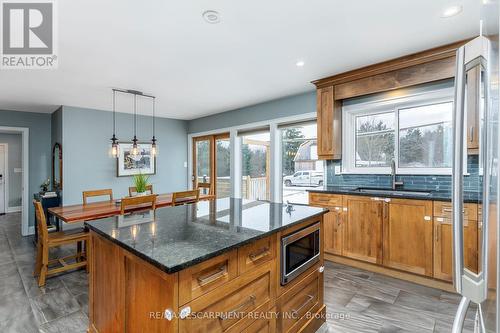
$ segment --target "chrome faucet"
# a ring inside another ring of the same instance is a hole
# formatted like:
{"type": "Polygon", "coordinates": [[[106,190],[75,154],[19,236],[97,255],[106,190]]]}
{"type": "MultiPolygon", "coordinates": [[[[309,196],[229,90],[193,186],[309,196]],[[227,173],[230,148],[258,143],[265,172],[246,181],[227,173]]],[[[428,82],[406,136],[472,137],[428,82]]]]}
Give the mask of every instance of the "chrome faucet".
{"type": "Polygon", "coordinates": [[[392,186],[392,190],[396,190],[396,187],[405,184],[401,181],[396,181],[396,166],[394,158],[391,162],[391,172],[392,186]]]}

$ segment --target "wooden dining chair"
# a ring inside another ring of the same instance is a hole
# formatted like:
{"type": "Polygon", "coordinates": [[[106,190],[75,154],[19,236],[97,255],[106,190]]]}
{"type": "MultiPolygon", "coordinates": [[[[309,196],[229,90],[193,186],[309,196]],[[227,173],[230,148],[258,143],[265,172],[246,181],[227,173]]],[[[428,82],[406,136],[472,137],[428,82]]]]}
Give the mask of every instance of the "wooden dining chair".
{"type": "MultiPolygon", "coordinates": [[[[129,187],[129,196],[131,197],[135,194],[137,194],[137,190],[135,186],[131,187],[129,187]]],[[[146,191],[149,191],[149,194],[153,194],[153,185],[151,184],[146,186],[146,191]]]]}
{"type": "Polygon", "coordinates": [[[152,194],[150,195],[139,196],[131,197],[126,197],[121,199],[121,209],[120,214],[123,215],[128,211],[133,210],[156,210],[156,204],[157,194],[152,194]]]}
{"type": "Polygon", "coordinates": [[[213,190],[211,184],[205,183],[200,183],[202,184],[198,184],[198,189],[200,193],[208,194],[211,195],[213,194],[213,190]],[[205,190],[206,188],[206,192],[205,190]]]}
{"type": "Polygon", "coordinates": [[[186,204],[188,204],[195,203],[199,201],[199,196],[200,192],[199,189],[195,189],[197,190],[191,190],[178,192],[174,192],[172,196],[172,205],[175,206],[186,204]]]}
{"type": "Polygon", "coordinates": [[[37,250],[34,270],[33,275],[38,277],[38,286],[45,286],[46,278],[62,272],[79,268],[84,267],[88,270],[87,260],[89,248],[88,244],[89,234],[81,229],[64,232],[55,232],[49,233],[45,216],[42,205],[39,201],[34,200],[35,213],[38,232],[37,250]],[[77,250],[76,254],[67,256],[61,258],[49,259],[49,249],[53,247],[77,243],[77,250]],[[82,248],[86,248],[86,253],[82,252],[82,248]],[[57,266],[61,266],[51,268],[48,266],[57,266]]]}
{"type": "Polygon", "coordinates": [[[112,189],[103,189],[101,190],[96,190],[84,191],[82,192],[83,196],[83,204],[86,205],[87,203],[87,198],[94,197],[104,196],[108,196],[109,197],[109,201],[113,201],[113,194],[112,189]]]}

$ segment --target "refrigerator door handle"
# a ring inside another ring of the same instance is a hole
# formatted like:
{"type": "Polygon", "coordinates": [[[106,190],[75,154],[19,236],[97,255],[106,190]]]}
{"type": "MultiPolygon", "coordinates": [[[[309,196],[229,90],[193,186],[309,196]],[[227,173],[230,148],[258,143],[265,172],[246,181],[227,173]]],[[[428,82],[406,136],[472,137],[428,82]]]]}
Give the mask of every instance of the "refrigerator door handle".
{"type": "Polygon", "coordinates": [[[470,303],[470,300],[465,297],[462,297],[454,321],[451,333],[462,333],[465,319],[470,303]]]}
{"type": "Polygon", "coordinates": [[[457,51],[456,59],[455,94],[454,112],[453,117],[454,131],[453,177],[452,197],[453,209],[453,277],[455,289],[458,293],[462,293],[462,283],[463,261],[464,257],[463,252],[463,179],[464,129],[464,115],[465,83],[465,68],[464,64],[465,58],[465,47],[461,46],[457,51]]]}

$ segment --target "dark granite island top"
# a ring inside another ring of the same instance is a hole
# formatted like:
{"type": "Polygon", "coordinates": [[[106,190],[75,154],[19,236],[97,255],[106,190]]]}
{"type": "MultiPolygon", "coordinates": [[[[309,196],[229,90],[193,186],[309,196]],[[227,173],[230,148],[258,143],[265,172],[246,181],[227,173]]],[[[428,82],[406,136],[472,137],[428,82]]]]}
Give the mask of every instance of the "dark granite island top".
{"type": "Polygon", "coordinates": [[[310,219],[326,213],[325,209],[299,205],[293,205],[291,211],[285,204],[227,198],[210,201],[205,201],[189,205],[157,209],[155,214],[154,221],[146,216],[142,220],[138,214],[125,218],[118,216],[85,222],[86,227],[150,263],[167,273],[174,273],[221,254],[310,219]]]}

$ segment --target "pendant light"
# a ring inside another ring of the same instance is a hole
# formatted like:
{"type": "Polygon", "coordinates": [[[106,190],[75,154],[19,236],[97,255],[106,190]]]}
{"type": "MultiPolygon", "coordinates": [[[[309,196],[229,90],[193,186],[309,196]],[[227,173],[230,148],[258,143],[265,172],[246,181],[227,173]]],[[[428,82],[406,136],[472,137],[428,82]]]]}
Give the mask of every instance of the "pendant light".
{"type": "Polygon", "coordinates": [[[152,132],[153,134],[151,142],[152,142],[151,151],[151,153],[152,157],[156,157],[158,154],[158,148],[156,143],[157,139],[155,137],[155,97],[153,97],[153,120],[152,118],[153,123],[152,132]]]}
{"type": "Polygon", "coordinates": [[[140,153],[139,152],[137,141],[138,141],[136,136],[137,130],[137,96],[138,95],[134,94],[134,136],[132,140],[133,143],[131,152],[132,156],[136,156],[140,153]]]}
{"type": "Polygon", "coordinates": [[[115,134],[116,130],[116,114],[115,116],[116,110],[116,102],[115,97],[116,99],[116,92],[114,88],[113,91],[112,101],[113,115],[113,134],[111,139],[111,156],[116,159],[119,155],[119,148],[118,139],[117,139],[115,134]]]}

